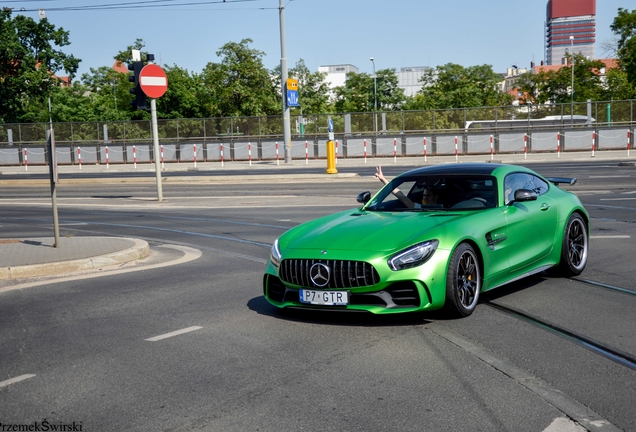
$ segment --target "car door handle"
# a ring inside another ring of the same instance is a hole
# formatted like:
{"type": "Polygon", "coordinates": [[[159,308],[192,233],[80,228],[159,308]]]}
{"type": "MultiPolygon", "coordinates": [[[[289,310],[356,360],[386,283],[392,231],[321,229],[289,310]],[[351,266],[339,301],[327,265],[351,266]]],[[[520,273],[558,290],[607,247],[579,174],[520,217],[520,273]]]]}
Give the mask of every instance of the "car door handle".
{"type": "Polygon", "coordinates": [[[546,203],[542,203],[544,204],[541,204],[540,209],[541,211],[545,211],[549,209],[550,207],[550,205],[546,203]]]}

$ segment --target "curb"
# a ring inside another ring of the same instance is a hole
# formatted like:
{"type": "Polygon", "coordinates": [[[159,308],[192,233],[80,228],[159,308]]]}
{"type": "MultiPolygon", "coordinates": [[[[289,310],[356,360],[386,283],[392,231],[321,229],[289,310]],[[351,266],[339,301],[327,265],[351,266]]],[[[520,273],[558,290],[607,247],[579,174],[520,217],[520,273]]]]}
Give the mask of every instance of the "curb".
{"type": "Polygon", "coordinates": [[[0,280],[12,280],[33,277],[53,276],[81,271],[94,270],[113,265],[121,264],[145,258],[150,255],[150,249],[147,241],[130,238],[123,238],[135,242],[135,245],[127,249],[109,254],[80,259],[56,262],[18,266],[0,268],[0,280]]]}

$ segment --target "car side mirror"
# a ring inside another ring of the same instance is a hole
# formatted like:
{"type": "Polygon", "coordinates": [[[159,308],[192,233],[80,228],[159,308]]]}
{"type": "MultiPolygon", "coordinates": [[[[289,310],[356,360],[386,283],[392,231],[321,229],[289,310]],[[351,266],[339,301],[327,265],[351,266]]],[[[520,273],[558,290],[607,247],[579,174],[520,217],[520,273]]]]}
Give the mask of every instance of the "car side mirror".
{"type": "Polygon", "coordinates": [[[516,189],[514,196],[514,201],[512,202],[519,202],[532,201],[537,200],[538,196],[537,193],[531,190],[527,189],[518,189],[517,191],[516,189]]]}
{"type": "Polygon", "coordinates": [[[371,196],[370,192],[368,191],[366,191],[359,194],[358,194],[357,198],[357,202],[362,203],[360,204],[365,204],[370,200],[371,196]]]}

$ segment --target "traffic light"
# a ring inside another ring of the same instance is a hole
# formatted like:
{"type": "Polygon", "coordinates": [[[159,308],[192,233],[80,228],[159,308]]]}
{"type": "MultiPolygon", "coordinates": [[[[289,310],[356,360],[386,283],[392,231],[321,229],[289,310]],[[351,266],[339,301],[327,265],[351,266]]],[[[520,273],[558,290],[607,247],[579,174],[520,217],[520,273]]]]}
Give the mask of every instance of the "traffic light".
{"type": "Polygon", "coordinates": [[[140,84],[140,75],[141,71],[144,66],[144,63],[140,61],[136,61],[131,64],[128,64],[128,69],[133,72],[133,76],[129,76],[129,81],[134,83],[134,87],[130,89],[130,93],[133,95],[133,99],[131,103],[134,109],[146,109],[146,96],[142,90],[140,84]]]}

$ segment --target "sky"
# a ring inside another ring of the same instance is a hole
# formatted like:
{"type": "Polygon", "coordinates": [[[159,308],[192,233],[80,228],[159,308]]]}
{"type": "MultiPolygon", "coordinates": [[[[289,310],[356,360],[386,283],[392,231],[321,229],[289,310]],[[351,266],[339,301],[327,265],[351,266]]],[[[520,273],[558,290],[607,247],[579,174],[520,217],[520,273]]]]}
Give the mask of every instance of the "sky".
{"type": "MultiPolygon", "coordinates": [[[[538,65],[544,58],[544,34],[547,0],[289,0],[284,0],[284,25],[286,58],[290,69],[301,58],[312,72],[324,65],[352,64],[362,72],[372,73],[373,65],[369,58],[374,57],[376,70],[418,66],[436,66],[452,63],[468,66],[490,64],[496,72],[504,72],[513,65],[528,69],[532,60],[538,65]]],[[[38,9],[44,9],[51,24],[70,32],[70,44],[61,50],[82,59],[76,78],[94,68],[113,65],[114,56],[139,38],[145,42],[145,51],[155,54],[156,63],[184,68],[192,72],[200,73],[208,62],[219,62],[216,52],[226,43],[252,39],[251,48],[264,52],[263,62],[266,68],[273,69],[281,62],[281,28],[279,20],[279,0],[0,0],[0,6],[13,8],[15,12],[38,19],[38,9]],[[89,10],[96,5],[114,5],[115,9],[89,10]],[[55,10],[74,6],[83,10],[55,10]]],[[[596,0],[596,56],[603,59],[612,55],[602,46],[616,40],[610,28],[619,7],[631,10],[636,8],[632,0],[596,0]]]]}

